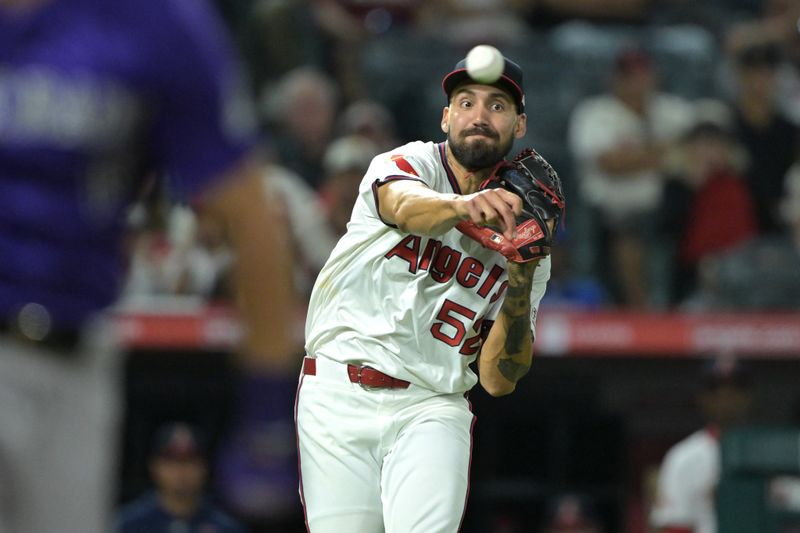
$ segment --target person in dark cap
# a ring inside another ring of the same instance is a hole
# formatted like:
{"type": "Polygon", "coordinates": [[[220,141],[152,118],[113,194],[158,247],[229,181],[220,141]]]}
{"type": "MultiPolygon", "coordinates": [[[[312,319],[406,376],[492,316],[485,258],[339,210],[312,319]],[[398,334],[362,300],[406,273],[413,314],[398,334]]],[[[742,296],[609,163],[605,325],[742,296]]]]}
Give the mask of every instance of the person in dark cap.
{"type": "Polygon", "coordinates": [[[160,428],[155,434],[149,465],[150,474],[154,485],[154,490],[125,505],[119,512],[116,528],[116,533],[172,533],[178,531],[182,533],[244,533],[235,520],[209,502],[205,495],[207,472],[206,450],[203,437],[197,429],[185,423],[171,423],[160,428]]]}
{"type": "Polygon", "coordinates": [[[654,506],[650,518],[651,524],[661,533],[717,533],[714,493],[719,480],[721,465],[720,437],[725,430],[744,424],[747,420],[753,398],[753,386],[751,377],[738,359],[729,355],[722,355],[706,362],[702,368],[698,386],[697,403],[705,421],[705,426],[674,445],[666,454],[659,472],[654,506]]]}
{"type": "MultiPolygon", "coordinates": [[[[708,263],[718,255],[727,253],[755,236],[757,229],[754,201],[743,174],[742,150],[735,138],[728,121],[721,117],[717,119],[699,117],[697,122],[684,136],[676,151],[679,163],[666,176],[656,226],[661,242],[669,243],[669,281],[667,293],[669,305],[696,305],[702,297],[704,278],[700,273],[707,270],[708,263]]],[[[724,106],[719,108],[728,117],[728,108],[724,106]]],[[[707,106],[722,104],[716,101],[708,101],[707,106]]],[[[698,115],[704,107],[697,105],[698,115]]]]}
{"type": "Polygon", "coordinates": [[[783,192],[783,180],[790,167],[800,157],[800,128],[792,122],[781,108],[777,96],[778,68],[784,59],[781,50],[773,44],[760,44],[746,47],[738,51],[734,58],[736,90],[734,101],[735,134],[748,155],[745,171],[746,181],[755,201],[758,230],[760,234],[781,234],[786,228],[781,218],[779,205],[783,192]]]}
{"type": "Polygon", "coordinates": [[[527,121],[522,68],[506,57],[502,76],[494,83],[481,83],[471,78],[461,60],[441,80],[446,102],[440,120],[444,142],[412,142],[375,156],[361,179],[355,204],[344,234],[319,275],[309,302],[306,327],[306,351],[296,406],[302,500],[309,530],[314,533],[457,532],[464,515],[467,497],[474,418],[465,394],[478,383],[492,396],[510,394],[531,366],[534,318],[550,275],[550,255],[526,263],[514,262],[461,233],[456,226],[462,221],[495,226],[509,239],[516,230],[516,218],[521,210],[520,197],[503,189],[480,188],[509,153],[515,140],[525,136],[527,121]],[[477,360],[478,374],[470,367],[477,360]]]}

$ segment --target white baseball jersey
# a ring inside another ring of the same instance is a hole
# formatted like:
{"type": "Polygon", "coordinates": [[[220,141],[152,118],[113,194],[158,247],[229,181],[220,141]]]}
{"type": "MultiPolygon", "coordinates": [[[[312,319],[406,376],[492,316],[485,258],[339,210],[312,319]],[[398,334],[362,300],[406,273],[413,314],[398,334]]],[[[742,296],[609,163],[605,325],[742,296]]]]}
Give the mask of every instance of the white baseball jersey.
{"type": "MultiPolygon", "coordinates": [[[[476,385],[477,377],[469,366],[476,358],[482,342],[481,332],[487,330],[498,314],[507,284],[506,259],[497,252],[487,249],[454,228],[436,237],[409,234],[382,220],[378,208],[378,188],[394,180],[416,180],[441,193],[461,193],[456,177],[447,162],[445,143],[413,142],[374,158],[360,185],[359,192],[347,230],[318,276],[310,299],[306,328],[306,351],[313,357],[328,358],[339,362],[364,364],[411,383],[441,393],[464,392],[476,385]]],[[[541,260],[535,271],[531,299],[531,328],[535,325],[536,312],[550,276],[550,261],[549,257],[541,260]]]]}
{"type": "Polygon", "coordinates": [[[649,521],[656,527],[682,527],[694,533],[716,533],[715,493],[720,473],[720,448],[718,431],[708,428],[696,432],[676,444],[668,451],[660,470],[655,504],[649,521]]]}

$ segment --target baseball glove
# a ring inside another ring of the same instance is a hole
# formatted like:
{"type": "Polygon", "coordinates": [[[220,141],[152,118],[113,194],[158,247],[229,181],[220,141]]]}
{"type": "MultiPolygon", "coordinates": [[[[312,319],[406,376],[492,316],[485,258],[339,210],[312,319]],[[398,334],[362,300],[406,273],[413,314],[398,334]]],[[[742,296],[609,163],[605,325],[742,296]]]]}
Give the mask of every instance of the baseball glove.
{"type": "Polygon", "coordinates": [[[479,190],[494,188],[503,188],[518,195],[522,200],[522,213],[517,217],[516,238],[512,240],[507,239],[498,229],[490,226],[480,226],[471,221],[462,221],[456,226],[461,232],[479,242],[485,247],[497,251],[513,262],[526,262],[544,257],[550,254],[551,247],[561,218],[565,209],[565,201],[560,178],[550,164],[539,154],[530,148],[525,148],[511,162],[503,160],[480,186],[479,190]],[[552,231],[546,222],[553,220],[552,231]]]}

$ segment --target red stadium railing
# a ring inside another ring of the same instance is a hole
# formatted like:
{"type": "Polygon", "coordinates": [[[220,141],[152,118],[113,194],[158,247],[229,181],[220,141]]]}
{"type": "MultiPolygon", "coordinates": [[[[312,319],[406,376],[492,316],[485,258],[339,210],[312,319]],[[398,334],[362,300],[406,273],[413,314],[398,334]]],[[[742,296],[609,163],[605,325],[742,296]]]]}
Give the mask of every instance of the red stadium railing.
{"type": "MultiPolygon", "coordinates": [[[[678,356],[705,355],[711,353],[728,352],[758,357],[781,358],[800,357],[800,314],[784,313],[654,313],[648,314],[620,311],[603,311],[599,312],[542,310],[538,319],[536,349],[539,354],[550,356],[678,356]]],[[[161,305],[150,308],[122,309],[116,312],[118,332],[124,346],[130,349],[228,349],[233,347],[241,336],[241,329],[235,313],[228,307],[198,305],[172,306],[166,309],[161,305]]],[[[302,317],[298,317],[298,335],[302,337],[302,317]]]]}

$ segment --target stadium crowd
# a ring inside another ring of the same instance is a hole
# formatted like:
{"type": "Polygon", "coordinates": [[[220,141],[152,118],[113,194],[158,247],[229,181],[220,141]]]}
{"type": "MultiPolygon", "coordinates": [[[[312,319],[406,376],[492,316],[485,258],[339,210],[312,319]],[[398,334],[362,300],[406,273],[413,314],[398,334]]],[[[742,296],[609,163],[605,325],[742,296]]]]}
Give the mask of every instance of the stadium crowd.
{"type": "MultiPolygon", "coordinates": [[[[307,10],[304,2],[272,2],[265,0],[220,5],[242,47],[260,103],[263,145],[293,232],[298,259],[297,285],[305,293],[347,222],[358,182],[372,156],[400,142],[425,137],[433,131],[428,111],[445,105],[432,81],[440,70],[471,45],[488,41],[519,60],[528,75],[530,132],[519,144],[533,146],[554,163],[568,184],[569,214],[558,255],[554,283],[544,305],[656,309],[796,308],[800,300],[794,271],[799,257],[800,198],[797,185],[800,114],[800,41],[796,28],[797,8],[790,2],[715,2],[712,25],[708,10],[678,2],[624,2],[601,13],[588,6],[535,2],[533,11],[509,2],[477,2],[468,9],[459,3],[314,1],[307,10]],[[768,283],[760,295],[742,293],[752,278],[768,283]],[[763,268],[786,269],[787,275],[764,276],[763,268]],[[451,21],[441,33],[435,23],[446,16],[451,21]],[[746,261],[754,252],[764,260],[746,261]]],[[[157,294],[188,294],[224,300],[232,258],[215,229],[182,206],[169,203],[169,193],[156,183],[131,216],[133,260],[126,298],[157,294]]]]}
{"type": "MultiPolygon", "coordinates": [[[[687,0],[523,1],[507,0],[451,1],[245,0],[218,4],[244,56],[259,110],[261,145],[273,186],[268,191],[291,226],[297,291],[307,298],[316,275],[344,230],[362,177],[374,155],[406,141],[443,138],[435,118],[445,102],[437,80],[473,44],[491,43],[522,65],[526,77],[529,132],[518,146],[533,146],[552,162],[566,183],[568,203],[566,223],[553,254],[553,274],[542,309],[616,309],[649,311],[800,310],[800,100],[800,7],[790,0],[716,0],[699,3],[687,0]]],[[[230,277],[235,258],[212,221],[173,201],[167,182],[154,175],[151,186],[130,214],[130,271],[120,305],[139,305],[165,297],[183,296],[223,304],[233,298],[230,277]]],[[[249,519],[246,503],[228,500],[228,508],[249,519]]],[[[279,481],[293,497],[296,480],[288,474],[279,481]]]]}

